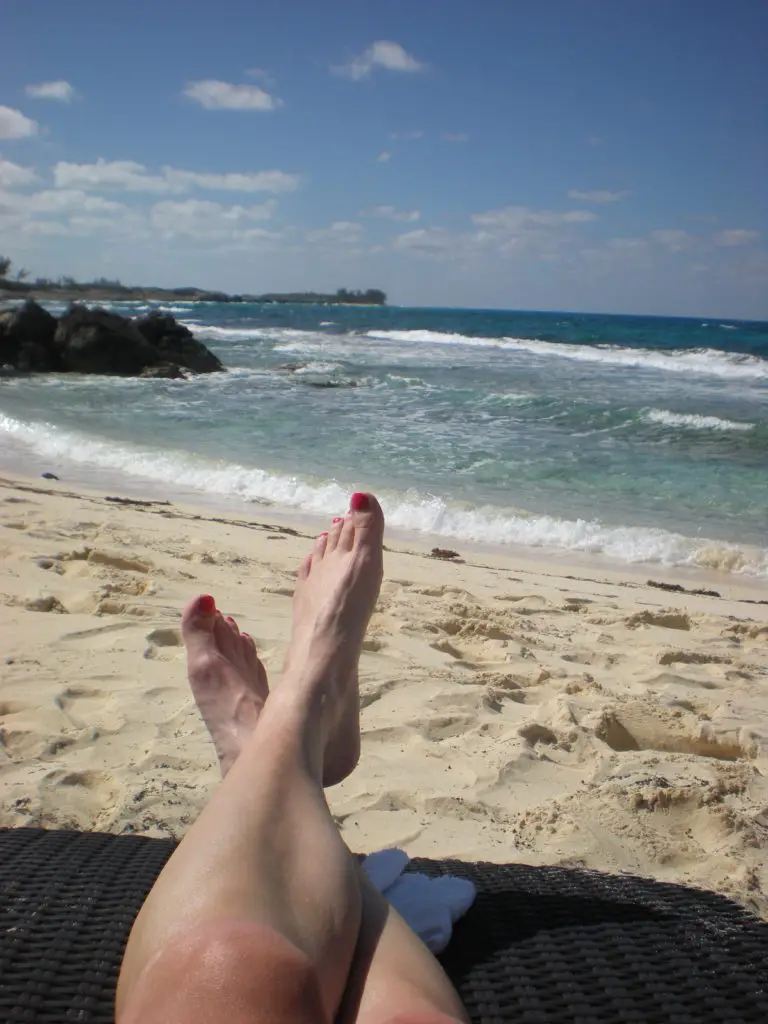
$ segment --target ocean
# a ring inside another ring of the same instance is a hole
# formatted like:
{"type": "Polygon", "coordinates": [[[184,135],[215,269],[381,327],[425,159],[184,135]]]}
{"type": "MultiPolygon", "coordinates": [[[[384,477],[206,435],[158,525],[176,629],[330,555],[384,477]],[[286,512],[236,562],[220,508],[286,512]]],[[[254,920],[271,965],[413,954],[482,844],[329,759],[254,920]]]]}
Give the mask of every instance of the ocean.
{"type": "MultiPolygon", "coordinates": [[[[381,498],[391,526],[444,539],[445,545],[525,546],[552,552],[588,552],[616,563],[659,563],[768,577],[768,324],[736,321],[446,309],[183,303],[164,306],[220,356],[228,371],[178,382],[60,375],[0,379],[0,457],[5,465],[44,467],[66,481],[129,478],[150,496],[186,493],[242,513],[244,504],[262,503],[326,517],[343,512],[350,490],[373,489],[381,498]]],[[[148,311],[149,304],[115,303],[108,307],[130,316],[148,311]]]]}

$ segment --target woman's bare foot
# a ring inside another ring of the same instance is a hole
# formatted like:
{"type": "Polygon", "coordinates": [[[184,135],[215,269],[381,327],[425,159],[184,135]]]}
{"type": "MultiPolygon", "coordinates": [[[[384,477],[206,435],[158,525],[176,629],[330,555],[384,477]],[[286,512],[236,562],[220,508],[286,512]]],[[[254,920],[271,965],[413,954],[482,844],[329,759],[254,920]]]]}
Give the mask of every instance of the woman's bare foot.
{"type": "Polygon", "coordinates": [[[215,746],[223,776],[227,773],[239,755],[243,745],[253,732],[269,692],[266,670],[257,655],[253,639],[246,633],[241,633],[233,619],[224,617],[217,611],[213,597],[205,595],[192,600],[182,614],[182,632],[187,653],[188,675],[193,694],[215,746]]]}
{"type": "Polygon", "coordinates": [[[332,784],[331,779],[338,781],[352,770],[359,755],[357,668],[366,629],[377,600],[383,573],[383,514],[377,500],[370,494],[357,493],[352,496],[348,515],[333,524],[331,530],[317,538],[314,548],[301,565],[293,601],[293,626],[284,672],[292,687],[318,701],[321,750],[324,765],[323,784],[332,784]]]}
{"type": "MultiPolygon", "coordinates": [[[[255,727],[269,692],[266,670],[258,658],[252,638],[241,632],[232,618],[224,619],[216,610],[213,598],[203,596],[191,602],[182,615],[182,630],[187,651],[188,673],[192,690],[218,754],[223,776],[229,770],[255,727]]],[[[359,759],[360,747],[358,676],[357,666],[360,651],[358,643],[346,681],[337,690],[341,699],[335,713],[335,721],[326,746],[323,768],[323,786],[337,785],[352,772],[359,759]]],[[[313,577],[312,593],[317,589],[319,564],[342,542],[342,550],[354,547],[349,525],[343,538],[341,534],[345,519],[335,519],[329,535],[322,535],[299,569],[294,611],[301,601],[303,618],[294,617],[291,646],[294,658],[286,661],[286,669],[296,666],[296,640],[303,627],[307,601],[303,597],[307,581],[313,577]],[[310,572],[316,562],[316,572],[310,572]]],[[[383,532],[383,517],[376,501],[372,499],[368,513],[350,510],[347,519],[354,517],[360,528],[359,547],[366,532],[372,536],[378,531],[378,581],[381,576],[381,539],[383,532]]]]}

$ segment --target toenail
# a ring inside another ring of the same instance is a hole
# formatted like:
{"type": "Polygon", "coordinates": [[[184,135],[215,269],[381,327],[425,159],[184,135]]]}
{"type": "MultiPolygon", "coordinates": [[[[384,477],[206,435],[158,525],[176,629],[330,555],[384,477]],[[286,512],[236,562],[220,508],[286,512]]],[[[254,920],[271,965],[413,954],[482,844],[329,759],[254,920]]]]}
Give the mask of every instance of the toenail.
{"type": "Polygon", "coordinates": [[[317,536],[322,537],[326,537],[328,536],[328,532],[322,532],[317,536]]]}
{"type": "Polygon", "coordinates": [[[208,614],[212,613],[216,609],[214,597],[208,595],[202,595],[199,599],[198,605],[201,612],[208,614]]]}
{"type": "Polygon", "coordinates": [[[343,517],[335,517],[332,519],[332,523],[335,524],[340,523],[338,522],[343,522],[343,517]]]}
{"type": "Polygon", "coordinates": [[[353,511],[366,511],[370,508],[370,503],[368,495],[362,492],[355,492],[350,499],[350,509],[353,511]]]}

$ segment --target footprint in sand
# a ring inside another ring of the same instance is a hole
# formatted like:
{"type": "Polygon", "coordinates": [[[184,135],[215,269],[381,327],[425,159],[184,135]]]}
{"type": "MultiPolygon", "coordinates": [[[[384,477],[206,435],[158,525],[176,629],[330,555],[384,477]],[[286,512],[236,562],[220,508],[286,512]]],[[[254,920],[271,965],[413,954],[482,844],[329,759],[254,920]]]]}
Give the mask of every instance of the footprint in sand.
{"type": "Polygon", "coordinates": [[[51,612],[61,614],[67,614],[67,610],[60,600],[55,595],[45,595],[28,599],[23,602],[23,606],[26,610],[40,612],[51,612]]]}
{"type": "Polygon", "coordinates": [[[126,726],[127,720],[125,715],[120,711],[115,699],[111,693],[95,688],[73,684],[64,689],[55,699],[55,703],[79,729],[89,728],[97,730],[100,735],[113,735],[118,733],[126,726]]]}
{"type": "Polygon", "coordinates": [[[92,549],[88,557],[89,564],[104,565],[116,569],[144,574],[148,573],[152,568],[151,564],[135,557],[127,557],[114,553],[97,549],[92,549]]]}
{"type": "Polygon", "coordinates": [[[429,644],[429,647],[441,654],[446,655],[453,660],[454,664],[463,668],[470,669],[474,667],[474,663],[468,659],[465,653],[453,644],[447,638],[443,638],[429,644]]]}
{"type": "Polygon", "coordinates": [[[93,831],[109,824],[120,797],[120,787],[112,776],[104,772],[57,769],[47,774],[42,780],[39,790],[41,801],[41,824],[52,824],[58,827],[73,827],[93,831]]]}
{"type": "Polygon", "coordinates": [[[665,713],[645,705],[630,706],[617,710],[605,710],[594,731],[596,736],[617,752],[646,750],[695,755],[727,761],[755,758],[757,750],[750,736],[731,733],[719,733],[710,722],[702,721],[691,715],[686,716],[682,711],[665,713]]]}
{"type": "Polygon", "coordinates": [[[687,613],[674,609],[666,609],[657,611],[645,610],[629,616],[623,621],[627,628],[634,629],[642,625],[647,625],[687,631],[691,630],[692,624],[690,617],[687,613]]]}
{"type": "Polygon", "coordinates": [[[548,745],[555,745],[558,741],[558,737],[552,730],[542,724],[533,722],[523,726],[518,730],[518,734],[526,741],[526,743],[533,747],[540,743],[548,745]]]}
{"type": "Polygon", "coordinates": [[[146,635],[146,639],[149,645],[144,652],[144,657],[148,659],[154,659],[158,658],[163,650],[168,648],[173,649],[183,647],[183,639],[180,629],[173,627],[156,628],[146,635]]]}
{"type": "Polygon", "coordinates": [[[664,665],[670,665],[678,663],[689,664],[732,664],[732,659],[728,657],[701,652],[676,650],[670,650],[659,653],[658,660],[659,664],[664,665]]]}

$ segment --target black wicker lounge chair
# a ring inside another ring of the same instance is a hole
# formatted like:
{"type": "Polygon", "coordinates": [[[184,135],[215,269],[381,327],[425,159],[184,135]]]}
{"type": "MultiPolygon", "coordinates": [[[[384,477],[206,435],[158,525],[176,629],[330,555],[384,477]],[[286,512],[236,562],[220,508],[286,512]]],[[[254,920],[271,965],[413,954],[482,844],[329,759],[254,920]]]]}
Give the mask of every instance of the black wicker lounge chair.
{"type": "MultiPolygon", "coordinates": [[[[768,1020],[768,926],[726,898],[713,893],[637,878],[558,868],[415,860],[411,868],[431,874],[452,873],[473,879],[478,889],[477,902],[457,927],[442,960],[475,1022],[534,1024],[766,1024],[768,1020]]],[[[33,829],[0,830],[0,1022],[84,1022],[102,1024],[112,1023],[114,991],[121,957],[132,922],[159,871],[175,847],[174,841],[141,837],[33,829]]]]}

